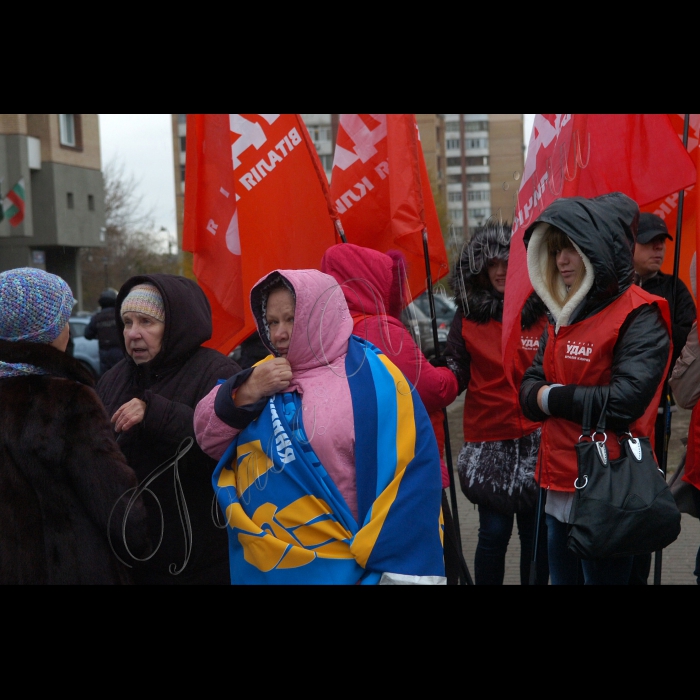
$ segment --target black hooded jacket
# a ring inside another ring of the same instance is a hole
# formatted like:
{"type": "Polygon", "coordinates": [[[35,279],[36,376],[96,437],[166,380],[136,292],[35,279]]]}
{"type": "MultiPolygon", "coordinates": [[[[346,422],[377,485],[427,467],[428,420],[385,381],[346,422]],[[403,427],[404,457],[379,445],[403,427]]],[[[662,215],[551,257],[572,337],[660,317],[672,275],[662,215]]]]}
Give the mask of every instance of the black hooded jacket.
{"type": "MultiPolygon", "coordinates": [[[[485,324],[491,321],[502,322],[504,299],[504,295],[496,290],[491,283],[488,274],[488,264],[494,260],[508,261],[510,248],[510,227],[503,228],[496,225],[488,225],[479,230],[463,250],[452,274],[451,285],[455,292],[455,298],[458,308],[451,325],[446,346],[445,357],[447,365],[457,377],[460,394],[467,388],[471,375],[471,357],[465,346],[462,334],[463,319],[468,319],[478,324],[485,324]]],[[[547,312],[546,307],[534,291],[525,302],[521,315],[521,328],[526,331],[536,324],[547,312]]]]}
{"type": "Polygon", "coordinates": [[[212,349],[201,347],[212,335],[211,307],[201,288],[193,281],[183,277],[165,274],[133,276],[121,287],[116,304],[117,325],[125,358],[100,378],[97,389],[111,417],[121,405],[136,397],[147,404],[144,421],[128,431],[118,435],[118,443],[141,483],[162,464],[168,468],[148,486],[158,500],[146,494],[151,540],[155,549],[162,535],[162,544],[150,561],[135,564],[134,575],[137,583],[229,583],[227,533],[214,524],[212,473],[217,463],[202,452],[194,439],[193,416],[196,405],[217,383],[240,371],[239,366],[231,359],[212,349]],[[153,360],[137,365],[126,353],[120,309],[125,298],[134,286],[145,283],[155,285],[164,300],[165,326],[161,350],[153,360]],[[179,447],[186,438],[192,438],[191,448],[178,460],[177,469],[187,516],[182,524],[178,502],[178,486],[174,484],[174,459],[179,447]],[[188,519],[192,529],[191,538],[187,537],[188,519]],[[168,569],[172,566],[174,570],[183,572],[173,575],[168,569]],[[163,527],[158,502],[162,509],[163,527]]]}
{"type": "MultiPolygon", "coordinates": [[[[566,326],[594,316],[624,293],[633,284],[634,272],[632,253],[640,210],[634,201],[621,192],[589,199],[580,197],[562,198],[554,201],[525,232],[524,242],[528,250],[528,266],[533,286],[552,311],[546,291],[540,291],[544,283],[534,275],[532,262],[537,252],[532,249],[533,234],[541,232],[540,224],[548,224],[562,230],[590,261],[593,277],[591,288],[569,317],[566,326]]],[[[607,407],[608,427],[615,432],[623,431],[646,411],[663,377],[671,346],[669,335],[658,306],[651,304],[641,306],[630,313],[621,328],[612,359],[609,401],[607,407]]],[[[531,367],[525,372],[520,391],[522,411],[532,420],[541,421],[548,417],[537,406],[537,393],[542,386],[550,383],[541,364],[548,341],[548,328],[540,341],[539,350],[531,367]]],[[[585,387],[567,385],[551,389],[548,402],[551,415],[582,424],[585,387]]],[[[596,393],[592,407],[593,415],[599,415],[602,405],[600,393],[596,393]]]]}

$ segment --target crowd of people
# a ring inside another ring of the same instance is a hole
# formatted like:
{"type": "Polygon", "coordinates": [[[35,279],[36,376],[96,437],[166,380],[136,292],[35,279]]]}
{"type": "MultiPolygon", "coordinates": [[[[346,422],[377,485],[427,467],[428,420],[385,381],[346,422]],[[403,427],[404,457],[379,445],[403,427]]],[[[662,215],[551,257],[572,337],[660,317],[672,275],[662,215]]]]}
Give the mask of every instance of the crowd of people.
{"type": "MultiPolygon", "coordinates": [[[[0,582],[11,584],[358,584],[419,585],[463,582],[466,565],[447,495],[452,480],[445,457],[445,409],[464,393],[462,446],[455,465],[460,489],[478,509],[479,523],[473,573],[475,585],[503,585],[506,555],[515,524],[520,542],[521,585],[646,584],[652,554],[583,561],[567,550],[567,529],[577,473],[574,446],[580,435],[585,402],[600,413],[605,392],[608,431],[655,437],[656,460],[664,468],[675,392],[681,407],[699,407],[696,304],[688,288],[660,271],[669,234],[661,218],[640,212],[635,202],[619,192],[595,198],[557,199],[527,226],[524,237],[532,292],[521,310],[514,376],[508,377],[502,362],[503,313],[512,233],[509,223],[488,223],[466,242],[449,279],[457,307],[444,354],[428,362],[400,319],[407,300],[405,258],[396,250],[385,253],[345,243],[328,248],[318,270],[272,270],[250,291],[250,306],[257,328],[239,362],[205,346],[213,334],[210,304],[197,282],[173,274],[138,275],[104,294],[85,335],[99,339],[102,373],[97,383],[66,351],[74,294],[60,277],[31,267],[0,272],[0,480],[4,497],[0,508],[0,582]]],[[[700,504],[700,410],[693,409],[685,477],[700,504]]],[[[615,439],[607,441],[611,459],[620,451],[615,439]]],[[[700,548],[694,574],[700,580],[700,548]]]]}

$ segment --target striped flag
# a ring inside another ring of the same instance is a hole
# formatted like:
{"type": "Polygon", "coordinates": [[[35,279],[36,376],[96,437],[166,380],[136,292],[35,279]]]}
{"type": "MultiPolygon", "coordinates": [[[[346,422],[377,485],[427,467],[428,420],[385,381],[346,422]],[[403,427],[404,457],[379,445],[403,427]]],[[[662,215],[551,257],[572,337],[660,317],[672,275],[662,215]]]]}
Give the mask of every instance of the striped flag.
{"type": "Polygon", "coordinates": [[[24,181],[22,177],[10,191],[2,201],[3,216],[7,218],[12,226],[16,226],[23,221],[25,210],[25,198],[24,181]]]}

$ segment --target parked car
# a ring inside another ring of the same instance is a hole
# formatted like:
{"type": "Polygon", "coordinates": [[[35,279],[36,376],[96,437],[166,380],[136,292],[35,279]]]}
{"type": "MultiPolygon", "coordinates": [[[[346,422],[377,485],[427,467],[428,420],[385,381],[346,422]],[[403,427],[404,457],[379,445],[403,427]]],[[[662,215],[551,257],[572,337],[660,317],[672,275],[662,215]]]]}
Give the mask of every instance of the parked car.
{"type": "MultiPolygon", "coordinates": [[[[435,355],[435,347],[432,320],[430,314],[429,300],[427,294],[423,294],[406,307],[402,313],[402,321],[427,358],[432,359],[435,355]]],[[[457,308],[454,301],[442,295],[434,295],[435,312],[437,324],[438,342],[438,350],[441,354],[445,349],[450,326],[457,308]]]]}
{"type": "Polygon", "coordinates": [[[78,360],[91,372],[95,379],[99,378],[100,374],[99,343],[97,339],[89,340],[84,337],[85,329],[90,321],[91,315],[72,316],[69,321],[71,336],[73,343],[73,357],[78,360]]]}

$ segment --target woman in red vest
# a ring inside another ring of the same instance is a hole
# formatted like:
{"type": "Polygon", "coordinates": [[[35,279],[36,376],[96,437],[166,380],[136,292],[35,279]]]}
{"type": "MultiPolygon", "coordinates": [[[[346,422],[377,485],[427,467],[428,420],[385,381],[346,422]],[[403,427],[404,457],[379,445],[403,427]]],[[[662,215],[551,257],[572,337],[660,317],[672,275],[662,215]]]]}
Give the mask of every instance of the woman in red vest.
{"type": "MultiPolygon", "coordinates": [[[[491,223],[477,231],[464,249],[453,274],[452,283],[458,308],[448,336],[446,354],[447,365],[457,376],[460,393],[466,389],[463,418],[464,444],[458,458],[458,469],[462,491],[479,508],[479,533],[474,565],[475,585],[499,585],[503,583],[507,548],[516,519],[521,544],[520,567],[521,584],[528,585],[534,532],[537,490],[534,475],[540,435],[539,422],[526,419],[520,408],[517,392],[508,381],[503,368],[501,344],[503,303],[511,233],[510,226],[491,223]]],[[[518,353],[519,370],[516,383],[534,359],[546,321],[545,307],[535,295],[531,295],[522,312],[521,343],[518,353]]],[[[547,584],[548,576],[545,540],[541,537],[542,547],[538,554],[537,583],[547,584]]]]}
{"type": "MultiPolygon", "coordinates": [[[[543,422],[536,478],[541,488],[547,489],[546,512],[549,563],[552,585],[579,583],[579,561],[567,548],[567,525],[577,478],[576,444],[580,438],[585,388],[609,386],[609,397],[606,414],[607,444],[610,460],[619,457],[620,449],[615,435],[629,430],[636,435],[653,437],[657,406],[670,361],[670,321],[667,302],[633,284],[633,253],[639,210],[636,202],[620,192],[589,199],[578,197],[556,199],[527,229],[524,236],[530,281],[553,317],[546,329],[533,365],[524,373],[519,398],[526,417],[543,422]]],[[[581,561],[584,583],[627,585],[633,557],[581,561]]],[[[601,392],[594,392],[593,414],[597,419],[602,407],[601,392]]]]}

